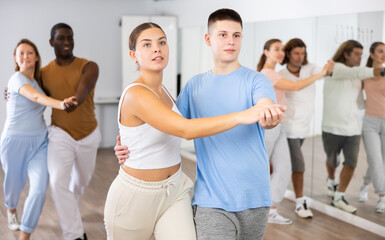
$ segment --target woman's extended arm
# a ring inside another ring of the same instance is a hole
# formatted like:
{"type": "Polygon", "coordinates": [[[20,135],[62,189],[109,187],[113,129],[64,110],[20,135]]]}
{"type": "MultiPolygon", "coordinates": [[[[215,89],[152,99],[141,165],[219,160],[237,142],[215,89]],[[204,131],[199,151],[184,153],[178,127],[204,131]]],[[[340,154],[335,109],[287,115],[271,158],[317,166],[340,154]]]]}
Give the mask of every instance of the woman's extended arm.
{"type": "Polygon", "coordinates": [[[256,105],[244,111],[237,112],[215,117],[208,118],[186,119],[173,111],[166,106],[151,92],[146,88],[138,86],[130,89],[126,93],[121,108],[121,122],[124,126],[130,122],[124,117],[127,115],[134,116],[139,119],[157,129],[168,134],[180,137],[187,139],[191,139],[210,136],[216,134],[217,134],[242,124],[250,124],[258,122],[262,118],[266,121],[278,122],[283,120],[284,107],[278,105],[266,106],[256,105]],[[265,116],[266,113],[270,113],[267,119],[265,116]]]}
{"type": "Polygon", "coordinates": [[[282,78],[273,86],[275,87],[283,90],[290,91],[297,91],[302,89],[308,86],[313,83],[317,80],[326,76],[332,72],[334,66],[334,62],[333,61],[329,61],[324,67],[321,72],[308,78],[301,80],[297,81],[293,81],[283,78],[282,78]]]}
{"type": "Polygon", "coordinates": [[[56,109],[65,110],[65,103],[67,103],[77,105],[77,103],[74,97],[67,98],[62,101],[57,100],[40,93],[34,88],[30,85],[29,84],[25,84],[19,89],[19,93],[23,96],[32,101],[45,106],[51,107],[56,109]]]}

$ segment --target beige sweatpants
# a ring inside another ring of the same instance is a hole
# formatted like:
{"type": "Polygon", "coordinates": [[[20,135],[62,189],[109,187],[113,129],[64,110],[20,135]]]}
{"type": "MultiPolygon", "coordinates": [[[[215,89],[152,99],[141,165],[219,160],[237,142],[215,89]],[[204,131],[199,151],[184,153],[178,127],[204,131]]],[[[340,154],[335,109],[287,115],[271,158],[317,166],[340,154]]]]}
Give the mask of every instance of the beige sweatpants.
{"type": "Polygon", "coordinates": [[[196,240],[196,236],[192,213],[192,207],[189,192],[192,188],[193,184],[191,180],[180,170],[169,178],[159,182],[146,182],[135,178],[120,169],[119,173],[111,185],[107,196],[104,214],[104,218],[107,235],[107,240],[150,240],[153,234],[156,240],[196,240]]]}

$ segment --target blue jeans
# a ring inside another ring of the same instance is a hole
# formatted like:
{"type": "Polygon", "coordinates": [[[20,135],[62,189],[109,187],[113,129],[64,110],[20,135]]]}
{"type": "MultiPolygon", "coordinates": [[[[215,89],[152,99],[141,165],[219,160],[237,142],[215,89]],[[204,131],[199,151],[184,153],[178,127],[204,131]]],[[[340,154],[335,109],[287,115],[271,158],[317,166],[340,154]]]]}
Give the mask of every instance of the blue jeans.
{"type": "Polygon", "coordinates": [[[20,230],[27,233],[32,233],[37,225],[45,200],[48,181],[47,158],[47,153],[48,137],[46,132],[44,134],[36,136],[6,136],[2,142],[1,157],[2,166],[5,174],[4,179],[4,186],[5,206],[9,209],[15,209],[17,206],[19,201],[20,195],[24,188],[28,176],[30,185],[28,196],[25,201],[21,223],[20,230]]]}

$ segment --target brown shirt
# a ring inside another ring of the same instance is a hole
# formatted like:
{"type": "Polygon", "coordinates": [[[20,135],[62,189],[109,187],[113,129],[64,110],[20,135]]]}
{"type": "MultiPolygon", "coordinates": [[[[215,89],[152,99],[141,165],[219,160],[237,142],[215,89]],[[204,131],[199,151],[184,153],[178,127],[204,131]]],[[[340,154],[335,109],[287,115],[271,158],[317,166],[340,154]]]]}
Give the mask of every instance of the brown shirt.
{"type": "MultiPolygon", "coordinates": [[[[82,76],[84,66],[90,61],[83,58],[78,58],[76,57],[70,65],[64,66],[60,66],[53,60],[48,65],[41,69],[41,86],[48,96],[61,100],[75,95],[77,88],[82,76]]],[[[59,127],[65,131],[76,140],[79,140],[87,136],[95,130],[97,126],[97,121],[95,116],[93,99],[94,95],[94,89],[93,89],[88,95],[85,101],[72,112],[67,114],[64,110],[52,109],[51,124],[59,127]]]]}

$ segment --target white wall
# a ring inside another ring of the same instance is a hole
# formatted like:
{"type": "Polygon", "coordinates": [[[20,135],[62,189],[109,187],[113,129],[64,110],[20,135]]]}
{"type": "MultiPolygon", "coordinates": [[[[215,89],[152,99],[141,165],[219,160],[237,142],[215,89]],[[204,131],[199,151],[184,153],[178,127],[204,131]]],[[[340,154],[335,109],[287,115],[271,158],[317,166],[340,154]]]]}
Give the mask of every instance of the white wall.
{"type": "MultiPolygon", "coordinates": [[[[66,22],[72,26],[75,34],[75,55],[88,58],[98,63],[100,68],[100,74],[96,89],[96,98],[115,98],[121,95],[121,33],[119,23],[121,16],[128,15],[173,15],[178,17],[178,23],[180,27],[197,26],[205,26],[209,14],[216,9],[224,7],[233,8],[241,14],[245,23],[289,18],[310,17],[333,14],[385,10],[385,5],[382,0],[341,0],[337,1],[327,0],[322,1],[296,0],[290,1],[280,0],[276,1],[224,0],[171,0],[167,1],[137,0],[34,0],[27,1],[19,0],[0,0],[0,95],[13,71],[12,53],[15,45],[20,39],[26,37],[36,43],[43,58],[43,65],[47,63],[54,58],[53,50],[48,44],[50,28],[58,22],[66,22]]],[[[112,111],[113,105],[106,105],[102,112],[109,115],[103,117],[105,132],[115,132],[116,128],[108,128],[116,125],[116,114],[112,111]]],[[[5,115],[5,103],[0,96],[0,131],[4,125],[5,115]]],[[[206,51],[202,57],[202,67],[210,64],[209,52],[206,51]]],[[[241,53],[241,59],[253,59],[251,53],[241,53]]],[[[247,60],[244,64],[250,67],[255,66],[255,58],[253,62],[247,60]]],[[[245,32],[251,30],[250,35],[257,34],[245,24],[245,32]]],[[[115,139],[110,136],[106,144],[114,143],[115,139]]],[[[251,42],[245,42],[243,46],[251,46],[251,42]]],[[[192,54],[199,54],[191,48],[192,54]]],[[[198,34],[201,38],[203,42],[203,33],[198,34]]],[[[190,73],[198,73],[191,69],[190,73]]],[[[182,66],[181,71],[185,74],[182,66]]]]}
{"type": "MultiPolygon", "coordinates": [[[[74,55],[94,60],[99,66],[100,73],[95,92],[95,98],[116,98],[120,96],[121,90],[122,69],[121,64],[121,29],[119,25],[121,16],[142,14],[147,15],[153,15],[155,10],[149,6],[153,1],[115,0],[111,5],[111,1],[75,0],[61,1],[53,0],[45,0],[23,1],[19,0],[11,1],[0,0],[0,79],[0,96],[14,70],[12,56],[15,45],[21,38],[29,38],[38,46],[42,59],[43,66],[54,58],[54,50],[49,46],[50,30],[53,25],[59,22],[68,23],[73,28],[75,41],[74,55]]],[[[96,111],[100,124],[102,120],[99,112],[107,115],[103,117],[104,125],[102,131],[103,137],[102,146],[114,145],[117,132],[115,104],[105,104],[101,110],[98,104],[96,111]],[[106,137],[105,133],[113,133],[106,137]]],[[[5,103],[1,95],[0,104],[0,130],[2,130],[5,119],[5,103]]]]}
{"type": "Polygon", "coordinates": [[[291,19],[330,15],[364,12],[385,10],[385,5],[383,0],[330,0],[283,0],[267,1],[245,0],[167,0],[154,2],[153,7],[167,15],[177,15],[179,18],[179,24],[181,27],[198,26],[202,26],[206,25],[209,14],[219,8],[231,8],[239,12],[245,22],[255,22],[276,20],[283,19],[291,19]]]}

